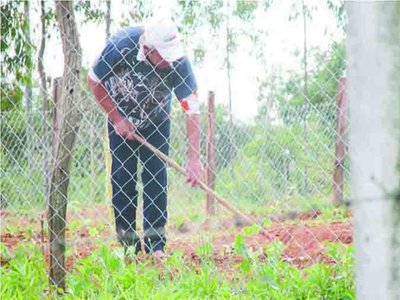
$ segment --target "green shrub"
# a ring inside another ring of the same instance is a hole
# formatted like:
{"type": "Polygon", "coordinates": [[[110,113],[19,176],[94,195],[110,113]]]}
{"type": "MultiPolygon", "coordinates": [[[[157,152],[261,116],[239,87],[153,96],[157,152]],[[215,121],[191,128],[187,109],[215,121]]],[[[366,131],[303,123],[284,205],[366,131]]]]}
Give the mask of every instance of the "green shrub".
{"type": "MultiPolygon", "coordinates": [[[[87,257],[76,261],[73,270],[67,274],[67,290],[62,299],[188,299],[252,299],[256,298],[275,299],[355,299],[352,247],[340,244],[328,244],[328,253],[337,263],[333,265],[317,264],[300,269],[282,260],[283,245],[280,241],[269,244],[264,250],[266,261],[258,262],[258,254],[249,252],[239,236],[234,245],[240,249],[237,254],[244,258],[238,266],[234,264],[228,268],[222,268],[214,263],[213,259],[207,255],[203,257],[202,263],[198,266],[187,260],[179,249],[169,256],[162,269],[149,261],[136,264],[125,265],[121,249],[113,250],[108,245],[104,245],[87,257]]],[[[47,293],[48,284],[43,257],[39,250],[32,246],[21,245],[5,267],[1,267],[1,299],[40,299],[47,293]]]]}

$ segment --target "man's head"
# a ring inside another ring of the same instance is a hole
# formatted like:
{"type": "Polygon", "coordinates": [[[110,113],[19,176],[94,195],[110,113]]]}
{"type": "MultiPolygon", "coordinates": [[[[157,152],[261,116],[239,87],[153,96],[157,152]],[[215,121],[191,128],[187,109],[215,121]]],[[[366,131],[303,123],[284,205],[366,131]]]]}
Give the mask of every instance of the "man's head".
{"type": "Polygon", "coordinates": [[[141,40],[143,48],[143,51],[147,58],[156,66],[162,68],[169,67],[171,63],[184,56],[184,52],[181,46],[179,35],[177,28],[173,21],[168,18],[151,18],[145,25],[144,32],[141,40]]]}

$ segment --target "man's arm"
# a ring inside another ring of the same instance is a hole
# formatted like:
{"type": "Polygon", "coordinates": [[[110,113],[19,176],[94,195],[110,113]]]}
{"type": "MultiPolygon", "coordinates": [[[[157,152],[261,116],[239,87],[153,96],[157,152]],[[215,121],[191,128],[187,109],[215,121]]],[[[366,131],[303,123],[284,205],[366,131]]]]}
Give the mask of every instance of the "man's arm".
{"type": "Polygon", "coordinates": [[[189,154],[187,168],[187,172],[186,181],[193,186],[196,187],[198,186],[198,180],[202,179],[203,172],[203,168],[200,157],[200,131],[201,133],[200,124],[200,116],[199,112],[194,114],[187,114],[186,119],[187,136],[189,143],[189,154]]]}
{"type": "Polygon", "coordinates": [[[134,126],[125,118],[121,114],[115,106],[106,89],[101,81],[99,82],[94,81],[89,75],[87,79],[90,87],[94,95],[96,100],[113,124],[117,134],[128,139],[133,140],[134,138],[133,134],[135,130],[134,126]]]}

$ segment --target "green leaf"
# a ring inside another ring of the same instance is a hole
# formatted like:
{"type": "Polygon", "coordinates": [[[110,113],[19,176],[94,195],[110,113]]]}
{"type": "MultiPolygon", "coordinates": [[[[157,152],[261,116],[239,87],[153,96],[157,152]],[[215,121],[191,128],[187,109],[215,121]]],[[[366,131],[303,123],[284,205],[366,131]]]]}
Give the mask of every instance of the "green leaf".
{"type": "Polygon", "coordinates": [[[243,228],[243,231],[246,236],[248,236],[260,231],[261,229],[260,225],[254,224],[251,226],[243,228]]]}
{"type": "Polygon", "coordinates": [[[271,226],[273,223],[271,219],[265,219],[263,223],[263,226],[267,228],[271,226]]]}
{"type": "Polygon", "coordinates": [[[234,252],[238,255],[242,255],[247,257],[248,255],[247,247],[246,246],[244,241],[244,237],[242,234],[238,234],[235,238],[234,245],[234,252]]]}
{"type": "Polygon", "coordinates": [[[244,259],[240,264],[240,267],[242,272],[246,273],[250,272],[252,264],[252,263],[251,259],[247,258],[248,259],[244,259]]]}
{"type": "Polygon", "coordinates": [[[88,232],[90,236],[97,236],[99,233],[97,229],[93,227],[89,229],[88,232]]]}

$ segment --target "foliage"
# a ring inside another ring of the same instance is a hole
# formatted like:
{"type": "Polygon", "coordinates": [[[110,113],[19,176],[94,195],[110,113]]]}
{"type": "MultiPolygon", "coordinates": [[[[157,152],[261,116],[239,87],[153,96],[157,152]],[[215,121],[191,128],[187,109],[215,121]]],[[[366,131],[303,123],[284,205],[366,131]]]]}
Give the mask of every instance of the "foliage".
{"type": "Polygon", "coordinates": [[[339,26],[344,30],[347,23],[347,17],[345,7],[345,1],[341,0],[327,0],[328,7],[335,15],[337,22],[338,26],[339,26]]]}
{"type": "Polygon", "coordinates": [[[327,52],[323,53],[316,52],[315,59],[317,62],[317,68],[311,71],[309,75],[308,99],[305,99],[302,90],[302,73],[293,72],[288,80],[284,85],[280,99],[283,102],[288,102],[295,105],[307,103],[314,103],[314,104],[333,101],[336,100],[338,80],[343,74],[345,69],[345,50],[344,43],[337,43],[335,42],[327,52]]]}
{"type": "Polygon", "coordinates": [[[327,128],[335,128],[336,112],[336,100],[338,89],[338,79],[345,74],[345,48],[344,43],[335,42],[327,52],[320,52],[317,48],[314,57],[316,68],[310,71],[308,77],[308,97],[306,100],[303,90],[303,74],[299,71],[290,71],[287,80],[280,74],[279,70],[275,70],[275,74],[269,75],[269,78],[259,79],[259,101],[261,102],[257,119],[262,120],[268,119],[275,115],[288,125],[295,123],[303,122],[309,118],[308,113],[313,111],[318,110],[327,128]],[[292,113],[297,110],[297,115],[302,117],[301,119],[292,113]]]}
{"type": "Polygon", "coordinates": [[[43,207],[45,203],[44,194],[45,196],[44,185],[44,180],[42,172],[38,169],[29,171],[24,167],[16,163],[14,167],[8,167],[6,173],[2,168],[2,179],[0,183],[1,189],[1,204],[2,208],[13,209],[19,210],[33,207],[39,209],[43,207]]]}
{"type": "MultiPolygon", "coordinates": [[[[241,34],[246,34],[243,29],[249,24],[245,23],[254,19],[257,8],[264,9],[269,8],[270,0],[263,1],[264,5],[260,8],[257,1],[238,1],[232,10],[226,2],[221,0],[205,1],[198,1],[178,0],[178,8],[175,19],[187,45],[190,45],[194,55],[194,62],[200,65],[208,53],[213,53],[215,46],[220,44],[222,39],[226,39],[223,34],[228,33],[227,39],[225,43],[228,43],[227,53],[223,53],[223,57],[221,57],[221,64],[226,64],[227,55],[231,55],[235,52],[238,45],[238,40],[241,34]],[[201,32],[208,32],[207,38],[202,36],[201,32]],[[229,10],[232,20],[227,15],[229,10]],[[228,21],[229,23],[229,28],[225,28],[228,21]],[[207,45],[214,45],[208,48],[207,45]]],[[[224,49],[227,45],[221,45],[224,49]]]]}
{"type": "Polygon", "coordinates": [[[23,163],[25,161],[25,156],[26,134],[25,115],[15,108],[7,112],[3,112],[0,116],[1,125],[1,131],[0,135],[1,143],[2,163],[2,167],[17,162],[23,163]]]}
{"type": "MultiPolygon", "coordinates": [[[[101,9],[102,7],[97,4],[97,6],[93,5],[93,1],[87,0],[81,0],[76,3],[74,9],[76,12],[80,12],[84,15],[85,19],[85,23],[94,22],[98,22],[98,23],[104,20],[105,18],[105,10],[101,9]]],[[[100,4],[104,4],[101,1],[100,4]]]]}
{"type": "Polygon", "coordinates": [[[233,14],[244,20],[248,21],[254,17],[255,10],[257,9],[258,5],[258,1],[244,0],[238,0],[236,3],[236,8],[233,14]]]}
{"type": "Polygon", "coordinates": [[[345,74],[344,73],[346,67],[345,58],[345,48],[344,43],[339,43],[335,42],[332,45],[330,50],[322,55],[317,55],[318,66],[311,77],[310,84],[308,89],[309,97],[309,101],[312,103],[319,103],[328,102],[336,99],[338,87],[338,79],[345,74]]]}
{"type": "MultiPolygon", "coordinates": [[[[128,265],[124,264],[120,251],[112,250],[109,245],[102,245],[86,258],[81,259],[75,263],[74,269],[67,276],[68,288],[62,299],[207,299],[251,299],[255,297],[273,299],[355,299],[352,248],[339,244],[328,244],[328,253],[337,263],[333,265],[315,264],[309,267],[299,269],[281,259],[283,245],[279,242],[274,242],[265,247],[266,262],[257,262],[257,253],[249,252],[238,235],[234,247],[240,246],[239,255],[244,258],[239,265],[224,271],[210,258],[203,256],[202,264],[198,266],[187,261],[181,251],[176,251],[166,260],[163,269],[149,262],[128,265]]],[[[39,298],[48,293],[48,289],[44,260],[38,248],[21,245],[11,258],[9,264],[1,268],[2,283],[1,288],[1,297],[5,299],[24,299],[39,298]]],[[[207,245],[202,251],[210,252],[207,245]]]]}
{"type": "Polygon", "coordinates": [[[32,245],[30,246],[24,245],[19,247],[10,260],[8,265],[0,267],[1,281],[1,290],[0,297],[3,299],[29,299],[38,298],[46,290],[48,281],[46,271],[45,261],[38,248],[32,245]]]}
{"type": "Polygon", "coordinates": [[[129,26],[132,22],[136,23],[140,23],[141,22],[145,19],[151,16],[152,12],[151,11],[151,4],[149,1],[143,0],[138,0],[134,2],[133,6],[131,2],[128,2],[128,15],[123,14],[123,18],[120,22],[120,26],[129,26]]]}
{"type": "Polygon", "coordinates": [[[33,45],[27,39],[26,33],[30,27],[30,21],[26,18],[24,10],[24,1],[8,1],[1,5],[1,57],[0,61],[1,67],[1,112],[6,111],[21,105],[21,101],[23,97],[23,86],[28,86],[32,84],[30,73],[33,68],[33,45]]]}
{"type": "MultiPolygon", "coordinates": [[[[316,196],[328,197],[331,193],[331,177],[329,172],[333,159],[333,137],[324,130],[324,121],[314,117],[319,115],[310,111],[309,118],[308,141],[304,142],[305,128],[300,124],[294,123],[289,125],[266,127],[259,123],[250,130],[251,139],[238,151],[237,158],[233,162],[233,173],[239,176],[232,176],[232,171],[228,168],[221,170],[217,175],[217,190],[223,195],[229,195],[237,200],[237,204],[242,205],[247,202],[246,211],[249,211],[249,203],[258,206],[264,201],[275,201],[279,199],[286,199],[316,196]],[[246,181],[240,175],[245,173],[246,181]],[[307,182],[304,180],[307,169],[307,182]]],[[[298,113],[293,109],[294,114],[298,113]]]]}

